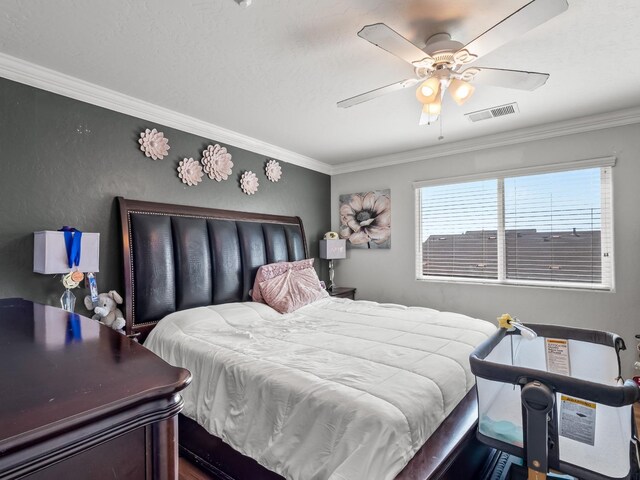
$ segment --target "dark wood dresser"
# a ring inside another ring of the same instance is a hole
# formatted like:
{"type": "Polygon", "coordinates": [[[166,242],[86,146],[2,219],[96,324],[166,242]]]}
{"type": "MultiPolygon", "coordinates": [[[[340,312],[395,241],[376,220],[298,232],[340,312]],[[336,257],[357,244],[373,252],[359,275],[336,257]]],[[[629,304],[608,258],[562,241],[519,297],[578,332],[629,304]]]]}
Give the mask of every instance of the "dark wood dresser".
{"type": "Polygon", "coordinates": [[[0,478],[55,479],[177,479],[177,415],[184,404],[179,393],[191,380],[188,370],[173,367],[137,343],[93,320],[55,308],[20,299],[4,299],[0,304],[0,478]]]}

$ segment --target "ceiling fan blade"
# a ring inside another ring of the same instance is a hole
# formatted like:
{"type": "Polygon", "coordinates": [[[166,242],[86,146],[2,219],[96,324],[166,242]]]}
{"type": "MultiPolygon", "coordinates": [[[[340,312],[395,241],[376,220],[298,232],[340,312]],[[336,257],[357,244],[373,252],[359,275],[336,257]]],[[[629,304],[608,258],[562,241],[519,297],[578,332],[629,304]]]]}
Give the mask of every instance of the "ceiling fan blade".
{"type": "Polygon", "coordinates": [[[476,57],[481,57],[530,30],[544,23],[554,17],[567,10],[568,6],[567,0],[533,0],[467,44],[462,50],[465,50],[476,57]]]}
{"type": "MultiPolygon", "coordinates": [[[[513,70],[478,67],[471,68],[478,71],[473,76],[473,84],[482,84],[502,87],[515,89],[532,91],[545,84],[549,77],[549,74],[544,73],[513,70]]],[[[462,74],[464,79],[465,70],[462,74]]]]}
{"type": "Polygon", "coordinates": [[[337,106],[341,108],[347,108],[373,99],[392,92],[416,85],[420,81],[417,79],[408,79],[379,88],[341,101],[337,103],[337,106]]]}
{"type": "Polygon", "coordinates": [[[409,63],[419,62],[426,59],[432,60],[430,56],[401,35],[383,23],[372,24],[364,27],[358,32],[358,36],[402,59],[409,63]]]}

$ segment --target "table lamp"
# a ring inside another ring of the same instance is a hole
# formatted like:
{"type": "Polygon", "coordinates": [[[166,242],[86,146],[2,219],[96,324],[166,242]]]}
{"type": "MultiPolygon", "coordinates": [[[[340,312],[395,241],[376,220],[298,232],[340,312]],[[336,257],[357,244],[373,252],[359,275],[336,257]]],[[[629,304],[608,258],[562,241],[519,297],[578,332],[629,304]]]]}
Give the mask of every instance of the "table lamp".
{"type": "Polygon", "coordinates": [[[332,291],[335,287],[334,280],[334,265],[333,263],[334,259],[342,259],[346,258],[346,239],[327,239],[319,241],[319,254],[320,258],[329,260],[329,284],[327,288],[332,291]]]}
{"type": "Polygon", "coordinates": [[[67,311],[73,312],[75,307],[75,297],[70,288],[76,288],[84,277],[85,272],[99,272],[99,233],[84,233],[69,227],[64,227],[59,231],[44,231],[34,232],[34,272],[44,274],[64,274],[63,283],[65,290],[60,300],[62,308],[67,311]]]}

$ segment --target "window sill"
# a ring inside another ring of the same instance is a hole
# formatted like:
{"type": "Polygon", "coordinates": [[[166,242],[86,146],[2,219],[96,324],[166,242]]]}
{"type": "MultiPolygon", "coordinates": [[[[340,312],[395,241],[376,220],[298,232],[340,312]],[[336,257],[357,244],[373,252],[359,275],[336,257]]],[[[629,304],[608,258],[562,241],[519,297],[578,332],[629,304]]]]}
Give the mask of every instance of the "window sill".
{"type": "Polygon", "coordinates": [[[615,287],[610,287],[603,285],[587,285],[578,283],[560,282],[553,284],[546,282],[503,281],[497,280],[478,278],[479,279],[469,278],[447,277],[419,277],[414,280],[419,282],[430,283],[444,283],[451,284],[474,285],[500,286],[507,287],[524,287],[545,289],[575,291],[610,293],[615,293],[615,287]]]}

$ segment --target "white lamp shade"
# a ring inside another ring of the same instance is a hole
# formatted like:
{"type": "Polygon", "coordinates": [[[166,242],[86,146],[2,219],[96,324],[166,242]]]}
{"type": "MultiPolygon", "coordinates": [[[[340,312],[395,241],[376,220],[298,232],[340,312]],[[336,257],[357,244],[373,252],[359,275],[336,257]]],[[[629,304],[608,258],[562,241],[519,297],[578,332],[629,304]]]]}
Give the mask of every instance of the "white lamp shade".
{"type": "Polygon", "coordinates": [[[80,263],[77,267],[70,268],[68,265],[68,260],[64,236],[64,232],[56,231],[41,231],[39,232],[34,232],[34,264],[33,271],[37,273],[46,274],[58,274],[67,273],[73,270],[78,270],[82,272],[99,272],[99,233],[82,233],[80,263]]]}
{"type": "Polygon", "coordinates": [[[346,258],[346,239],[337,239],[335,240],[320,240],[319,245],[319,254],[320,258],[332,260],[333,259],[341,259],[346,258]]]}

